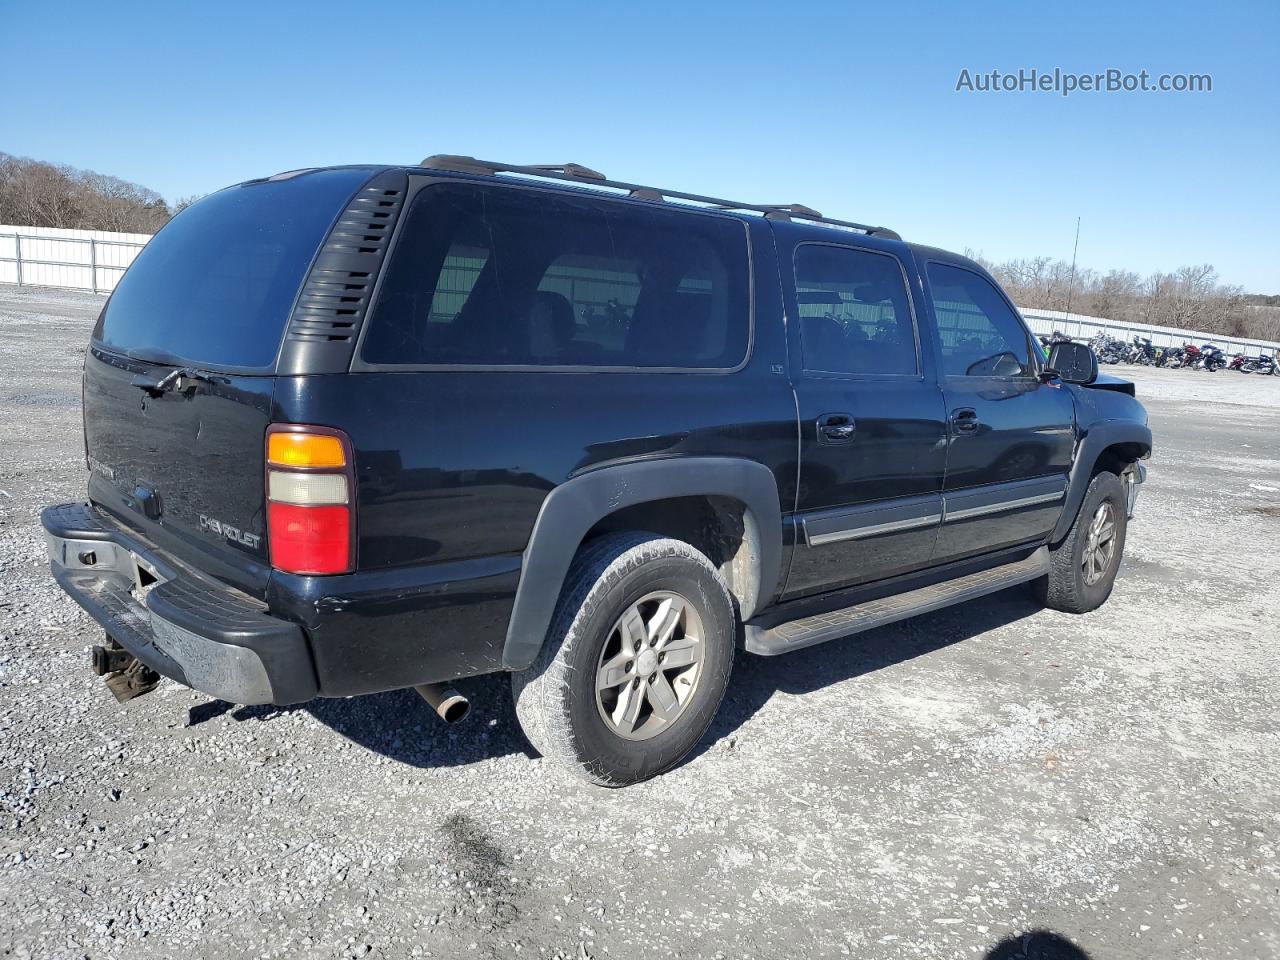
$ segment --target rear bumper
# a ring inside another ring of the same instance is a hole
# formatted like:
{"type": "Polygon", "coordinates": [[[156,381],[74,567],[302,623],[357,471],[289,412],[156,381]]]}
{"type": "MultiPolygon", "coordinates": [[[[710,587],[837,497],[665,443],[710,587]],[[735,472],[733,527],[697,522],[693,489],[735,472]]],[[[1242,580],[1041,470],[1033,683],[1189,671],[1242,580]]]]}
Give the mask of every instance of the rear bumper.
{"type": "Polygon", "coordinates": [[[238,591],[205,578],[180,565],[137,536],[110,521],[87,503],[73,503],[46,508],[41,515],[54,576],[61,587],[125,649],[156,672],[222,700],[243,704],[305,702],[319,693],[315,669],[304,632],[297,624],[269,615],[265,605],[238,591]]]}
{"type": "Polygon", "coordinates": [[[61,587],[136,658],[163,675],[221,699],[241,703],[299,703],[315,698],[361,695],[503,670],[502,649],[521,566],[518,555],[373,570],[338,576],[302,576],[273,571],[261,602],[176,560],[160,530],[154,542],[115,521],[107,512],[85,502],[49,507],[42,514],[53,572],[61,587]],[[160,582],[151,586],[138,571],[139,566],[160,582]]]}

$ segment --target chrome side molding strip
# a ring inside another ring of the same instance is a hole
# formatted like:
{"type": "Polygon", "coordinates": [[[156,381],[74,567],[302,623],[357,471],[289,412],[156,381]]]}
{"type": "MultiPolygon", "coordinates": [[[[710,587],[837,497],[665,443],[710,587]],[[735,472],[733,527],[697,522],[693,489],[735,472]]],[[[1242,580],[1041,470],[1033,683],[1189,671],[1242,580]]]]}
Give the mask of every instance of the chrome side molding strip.
{"type": "Polygon", "coordinates": [[[943,522],[965,519],[987,515],[1042,503],[1047,503],[1062,500],[1066,490],[1058,492],[1004,501],[993,504],[955,510],[947,510],[944,499],[944,509],[943,522]]]}
{"type": "Polygon", "coordinates": [[[941,512],[926,516],[886,522],[816,535],[812,534],[807,535],[808,546],[816,546],[843,541],[866,538],[886,533],[905,531],[937,524],[942,518],[941,512]]]}

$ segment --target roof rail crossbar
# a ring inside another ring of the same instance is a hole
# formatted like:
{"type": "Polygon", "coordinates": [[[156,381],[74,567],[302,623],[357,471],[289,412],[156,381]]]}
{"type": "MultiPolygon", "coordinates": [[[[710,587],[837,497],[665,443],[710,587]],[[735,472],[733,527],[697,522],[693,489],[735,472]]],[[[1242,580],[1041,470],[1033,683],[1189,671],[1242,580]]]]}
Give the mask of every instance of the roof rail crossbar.
{"type": "Polygon", "coordinates": [[[853,229],[868,235],[900,240],[900,234],[887,228],[822,216],[819,212],[801,204],[776,204],[764,205],[738,202],[709,196],[612,180],[595,170],[575,163],[540,165],[519,165],[480,160],[470,156],[452,155],[432,155],[422,160],[421,167],[473,174],[490,175],[501,173],[513,173],[623,190],[632,198],[658,202],[670,199],[683,200],[729,211],[750,211],[763,214],[767,219],[811,221],[853,229]]]}

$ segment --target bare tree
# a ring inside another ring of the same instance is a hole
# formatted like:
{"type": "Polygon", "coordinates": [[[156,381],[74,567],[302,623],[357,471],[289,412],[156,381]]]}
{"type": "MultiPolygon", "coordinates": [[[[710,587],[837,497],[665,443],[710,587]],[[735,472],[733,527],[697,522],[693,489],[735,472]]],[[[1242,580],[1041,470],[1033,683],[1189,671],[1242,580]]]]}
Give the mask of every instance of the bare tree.
{"type": "Polygon", "coordinates": [[[140,185],[97,173],[0,153],[0,222],[32,226],[124,232],[153,233],[172,216],[169,207],[158,193],[140,185]]]}
{"type": "Polygon", "coordinates": [[[1085,283],[1079,303],[1082,312],[1098,316],[1107,317],[1119,315],[1138,299],[1141,285],[1141,281],[1137,274],[1128,271],[1112,270],[1092,283],[1085,283]]]}
{"type": "Polygon", "coordinates": [[[1222,285],[1212,264],[1184,266],[1169,273],[1156,272],[1143,279],[1131,271],[1112,270],[1102,275],[1088,269],[1078,269],[1072,282],[1069,262],[1038,256],[995,263],[977,258],[996,278],[1016,302],[1025,307],[1064,310],[1069,296],[1073,311],[1117,320],[1261,339],[1276,339],[1280,328],[1280,296],[1274,305],[1261,303],[1274,298],[1246,295],[1239,286],[1222,285]]]}

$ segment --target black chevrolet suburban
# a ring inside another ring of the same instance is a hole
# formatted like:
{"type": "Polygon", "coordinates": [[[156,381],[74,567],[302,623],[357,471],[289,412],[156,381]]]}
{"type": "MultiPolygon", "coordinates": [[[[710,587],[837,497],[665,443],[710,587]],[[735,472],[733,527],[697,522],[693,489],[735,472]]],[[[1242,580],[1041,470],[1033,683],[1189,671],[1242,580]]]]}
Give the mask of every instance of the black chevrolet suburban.
{"type": "Polygon", "coordinates": [[[725,692],[736,650],[776,656],[1023,583],[1054,609],[1083,614],[1109,597],[1152,438],[1132,384],[1102,375],[1084,344],[1058,343],[1047,357],[1000,286],[971,259],[903,241],[893,230],[825,218],[809,207],[756,205],[619,182],[579,165],[520,166],[438,155],[415,167],[354,166],[291,171],[218,191],[179,214],[142,251],[107,302],[93,330],[82,377],[88,499],[42,512],[55,578],[107,631],[93,663],[122,701],[152,688],[163,675],[228,702],[288,704],[416,686],[448,719],[467,708],[446,682],[498,670],[510,673],[518,720],[536,750],[597,784],[625,785],[670,769],[702,738],[725,692]]]}

